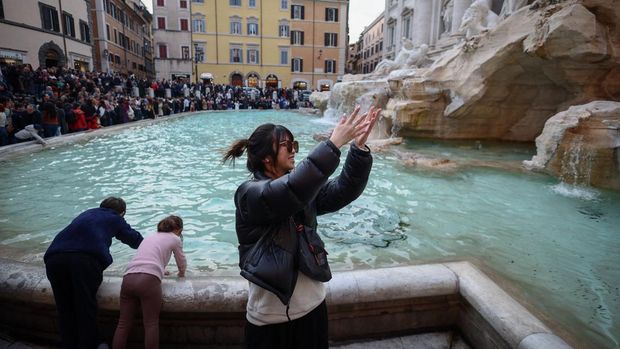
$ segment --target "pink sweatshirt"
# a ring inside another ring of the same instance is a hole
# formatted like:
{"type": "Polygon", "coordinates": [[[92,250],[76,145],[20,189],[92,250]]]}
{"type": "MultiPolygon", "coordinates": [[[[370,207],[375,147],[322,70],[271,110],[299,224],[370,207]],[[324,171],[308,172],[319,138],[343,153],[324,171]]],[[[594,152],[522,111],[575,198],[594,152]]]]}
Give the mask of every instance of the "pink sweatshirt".
{"type": "Polygon", "coordinates": [[[173,251],[178,269],[178,270],[184,273],[187,265],[185,256],[183,251],[181,238],[173,233],[158,233],[149,234],[141,243],[135,255],[132,260],[128,265],[126,270],[125,275],[133,273],[145,273],[153,275],[157,277],[161,280],[163,277],[165,267],[168,263],[173,251]]]}

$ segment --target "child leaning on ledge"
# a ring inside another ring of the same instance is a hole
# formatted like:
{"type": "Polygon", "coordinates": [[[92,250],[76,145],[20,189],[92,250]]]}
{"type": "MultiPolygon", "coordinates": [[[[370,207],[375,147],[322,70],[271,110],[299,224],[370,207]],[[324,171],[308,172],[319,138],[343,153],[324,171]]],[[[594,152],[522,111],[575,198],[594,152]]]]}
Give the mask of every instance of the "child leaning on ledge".
{"type": "Polygon", "coordinates": [[[183,222],[180,217],[172,215],[160,221],[157,227],[157,233],[148,235],[140,245],[136,254],[128,265],[122,282],[120,298],[120,314],[118,324],[114,335],[113,348],[125,348],[129,334],[133,324],[134,314],[141,304],[145,334],[144,339],[146,348],[159,348],[159,318],[162,302],[162,296],[161,281],[165,272],[165,268],[173,252],[178,269],[178,277],[184,277],[187,265],[182,246],[181,234],[183,229],[183,222]]]}

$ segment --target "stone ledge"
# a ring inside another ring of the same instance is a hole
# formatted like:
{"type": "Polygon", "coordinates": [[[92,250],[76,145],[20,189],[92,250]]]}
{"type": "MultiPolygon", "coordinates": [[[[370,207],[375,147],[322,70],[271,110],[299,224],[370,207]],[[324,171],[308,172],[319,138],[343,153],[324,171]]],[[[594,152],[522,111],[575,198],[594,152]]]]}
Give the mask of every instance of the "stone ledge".
{"type": "MultiPolygon", "coordinates": [[[[387,337],[407,333],[420,333],[438,330],[458,330],[474,348],[491,348],[500,347],[524,349],[536,348],[557,349],[570,348],[566,343],[485,275],[468,262],[449,263],[337,272],[327,286],[327,300],[330,317],[330,340],[340,341],[363,338],[387,337]]],[[[161,342],[171,344],[238,344],[242,342],[247,291],[247,281],[240,277],[195,277],[184,279],[164,279],[163,284],[164,302],[161,318],[161,342]]],[[[56,333],[55,310],[52,292],[43,267],[0,258],[0,299],[8,311],[0,318],[0,327],[16,336],[24,336],[49,340],[56,333]]],[[[122,279],[118,276],[106,276],[98,294],[102,332],[111,338],[118,315],[118,301],[122,279]]],[[[134,331],[134,341],[140,341],[141,329],[139,323],[134,331]]]]}

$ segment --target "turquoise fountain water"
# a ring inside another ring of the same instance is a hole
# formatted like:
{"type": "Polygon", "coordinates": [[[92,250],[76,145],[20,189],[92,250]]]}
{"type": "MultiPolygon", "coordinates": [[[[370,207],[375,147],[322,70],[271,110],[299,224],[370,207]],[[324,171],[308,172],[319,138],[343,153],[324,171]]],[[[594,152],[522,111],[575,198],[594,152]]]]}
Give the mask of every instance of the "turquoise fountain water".
{"type": "MultiPolygon", "coordinates": [[[[471,260],[478,264],[509,291],[586,347],[618,348],[620,335],[620,229],[620,194],[563,185],[553,178],[519,171],[519,163],[535,154],[534,145],[463,142],[439,142],[407,140],[394,151],[376,153],[371,181],[362,197],[340,212],[319,218],[320,233],[324,234],[333,270],[370,268],[451,260],[471,260]],[[411,150],[429,157],[446,158],[459,165],[456,169],[441,171],[408,166],[401,158],[411,150]]],[[[41,264],[42,255],[55,234],[82,210],[96,206],[104,196],[121,195],[128,203],[127,221],[144,234],[152,233],[158,221],[169,213],[180,214],[185,220],[185,249],[189,259],[189,276],[238,275],[233,196],[237,186],[248,177],[244,158],[234,167],[221,164],[222,151],[235,139],[248,136],[257,125],[267,122],[281,123],[290,128],[300,142],[300,158],[314,147],[313,134],[326,131],[330,125],[310,117],[288,112],[232,112],[204,114],[126,130],[119,133],[3,162],[0,171],[0,249],[6,257],[41,264]]],[[[120,274],[134,251],[116,242],[112,248],[115,261],[106,273],[120,274]]]]}

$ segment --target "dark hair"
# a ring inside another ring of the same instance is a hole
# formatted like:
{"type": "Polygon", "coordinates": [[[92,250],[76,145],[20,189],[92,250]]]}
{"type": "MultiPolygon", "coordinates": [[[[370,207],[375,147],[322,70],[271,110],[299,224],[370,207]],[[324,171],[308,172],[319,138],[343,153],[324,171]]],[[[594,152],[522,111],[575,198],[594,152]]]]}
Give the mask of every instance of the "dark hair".
{"type": "Polygon", "coordinates": [[[163,219],[158,223],[157,228],[158,232],[173,232],[173,231],[178,229],[182,230],[183,228],[183,222],[182,218],[179,217],[174,215],[171,215],[163,219]]]}
{"type": "Polygon", "coordinates": [[[273,162],[277,157],[279,151],[279,147],[275,145],[287,137],[292,141],[294,140],[293,134],[285,127],[281,125],[276,125],[268,123],[257,127],[248,139],[240,139],[235,141],[226,152],[223,158],[224,163],[230,159],[234,166],[234,159],[242,156],[244,151],[247,151],[247,169],[251,172],[259,171],[263,172],[265,169],[263,162],[264,158],[271,158],[273,162]]]}
{"type": "Polygon", "coordinates": [[[125,201],[121,198],[115,197],[108,197],[101,202],[100,207],[101,208],[106,208],[115,210],[117,213],[121,214],[125,212],[126,210],[126,205],[125,201]]]}

